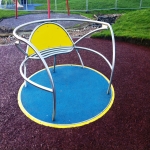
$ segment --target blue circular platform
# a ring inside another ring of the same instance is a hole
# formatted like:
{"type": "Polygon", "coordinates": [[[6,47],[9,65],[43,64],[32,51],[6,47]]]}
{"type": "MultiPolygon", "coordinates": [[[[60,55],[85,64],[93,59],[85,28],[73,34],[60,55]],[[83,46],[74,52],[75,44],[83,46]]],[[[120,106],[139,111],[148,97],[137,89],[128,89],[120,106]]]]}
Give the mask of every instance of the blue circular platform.
{"type": "MultiPolygon", "coordinates": [[[[55,74],[52,67],[50,67],[56,90],[56,116],[54,121],[52,121],[52,93],[42,90],[28,83],[26,88],[23,83],[21,87],[18,94],[18,100],[19,106],[25,115],[34,121],[40,124],[47,126],[58,128],[68,128],[82,126],[90,123],[100,118],[109,110],[113,103],[115,94],[114,93],[114,89],[111,84],[111,90],[110,94],[107,94],[108,83],[109,81],[104,75],[97,71],[93,69],[87,67],[83,68],[81,66],[73,65],[62,65],[56,66],[56,70],[55,74]]],[[[51,87],[50,82],[48,78],[47,72],[45,70],[41,70],[30,77],[31,80],[39,84],[43,85],[47,87],[51,87]]]]}

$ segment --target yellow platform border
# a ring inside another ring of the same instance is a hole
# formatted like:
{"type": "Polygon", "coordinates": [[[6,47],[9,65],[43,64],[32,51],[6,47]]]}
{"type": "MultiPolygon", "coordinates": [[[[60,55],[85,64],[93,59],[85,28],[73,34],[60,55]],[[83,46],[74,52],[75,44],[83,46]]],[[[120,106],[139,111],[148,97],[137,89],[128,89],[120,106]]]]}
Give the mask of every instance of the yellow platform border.
{"type": "MultiPolygon", "coordinates": [[[[83,126],[91,123],[97,120],[106,114],[111,107],[114,101],[115,95],[115,93],[113,85],[111,85],[111,93],[112,95],[109,103],[105,109],[97,115],[94,117],[89,119],[82,122],[70,124],[60,124],[48,123],[40,120],[36,118],[29,114],[23,106],[22,102],[21,101],[21,93],[24,86],[24,83],[23,83],[20,88],[18,94],[18,104],[21,110],[28,118],[37,123],[41,125],[42,125],[55,128],[71,128],[83,126]]],[[[96,72],[105,78],[109,84],[109,81],[107,77],[98,71],[92,68],[84,66],[86,68],[92,70],[96,72]]],[[[65,65],[56,65],[59,66],[78,66],[82,67],[81,65],[77,65],[67,64],[65,65]]],[[[46,69],[41,69],[43,70],[38,71],[29,77],[30,78],[36,74],[46,69]]],[[[53,66],[52,66],[48,68],[53,68],[53,66]]]]}

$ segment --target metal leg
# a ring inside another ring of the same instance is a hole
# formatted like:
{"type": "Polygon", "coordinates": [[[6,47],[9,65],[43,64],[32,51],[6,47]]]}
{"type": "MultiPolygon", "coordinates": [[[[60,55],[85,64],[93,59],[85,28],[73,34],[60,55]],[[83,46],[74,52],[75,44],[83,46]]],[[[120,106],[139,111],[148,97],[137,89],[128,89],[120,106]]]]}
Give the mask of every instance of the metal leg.
{"type": "MultiPolygon", "coordinates": [[[[24,63],[24,75],[27,76],[26,65],[28,64],[24,63]]],[[[25,84],[25,88],[27,86],[27,82],[28,81],[24,80],[25,84]]]]}
{"type": "Polygon", "coordinates": [[[108,96],[110,94],[111,82],[112,81],[110,81],[107,91],[108,96]]]}
{"type": "Polygon", "coordinates": [[[81,56],[76,48],[76,51],[80,60],[80,62],[82,66],[83,69],[84,67],[84,66],[81,56]]]}
{"type": "Polygon", "coordinates": [[[110,94],[111,84],[112,84],[112,80],[114,69],[113,69],[111,73],[110,80],[110,82],[107,90],[107,94],[110,94]]]}
{"type": "Polygon", "coordinates": [[[54,55],[54,59],[53,68],[54,66],[53,71],[54,72],[55,72],[56,60],[56,55],[54,55]]]}
{"type": "Polygon", "coordinates": [[[56,93],[54,89],[53,90],[53,108],[52,121],[56,120],[55,119],[56,113],[56,93]]]}

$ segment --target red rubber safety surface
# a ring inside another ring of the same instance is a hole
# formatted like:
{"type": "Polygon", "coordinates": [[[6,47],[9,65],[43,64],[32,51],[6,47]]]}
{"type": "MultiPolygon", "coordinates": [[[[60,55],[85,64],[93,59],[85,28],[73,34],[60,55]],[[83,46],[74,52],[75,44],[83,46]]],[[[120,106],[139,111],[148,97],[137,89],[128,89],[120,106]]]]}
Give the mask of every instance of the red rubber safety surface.
{"type": "MultiPolygon", "coordinates": [[[[23,150],[27,149],[32,150],[46,149],[55,150],[80,150],[78,149],[87,150],[106,150],[110,149],[121,150],[148,150],[150,147],[150,116],[149,118],[150,110],[150,48],[122,42],[116,42],[116,64],[114,73],[113,84],[115,91],[115,100],[113,105],[109,111],[100,119],[88,125],[80,127],[68,129],[58,129],[47,127],[37,124],[29,119],[23,114],[18,106],[17,99],[18,90],[23,82],[23,80],[19,72],[19,66],[24,57],[22,53],[18,51],[14,45],[10,46],[1,46],[0,49],[0,150],[23,150]]],[[[89,52],[81,51],[81,55],[84,61],[85,65],[96,69],[104,74],[108,77],[110,70],[106,63],[98,56],[89,52]]],[[[111,41],[107,40],[86,38],[80,44],[80,45],[96,49],[104,54],[110,59],[111,57],[111,41]]],[[[58,56],[57,61],[58,64],[73,64],[71,63],[79,64],[79,60],[76,53],[72,51],[72,53],[58,56]]],[[[28,75],[43,67],[39,61],[31,61],[29,68],[30,71],[28,75]]],[[[53,59],[51,58],[47,59],[47,61],[50,67],[53,63],[53,59]]]]}

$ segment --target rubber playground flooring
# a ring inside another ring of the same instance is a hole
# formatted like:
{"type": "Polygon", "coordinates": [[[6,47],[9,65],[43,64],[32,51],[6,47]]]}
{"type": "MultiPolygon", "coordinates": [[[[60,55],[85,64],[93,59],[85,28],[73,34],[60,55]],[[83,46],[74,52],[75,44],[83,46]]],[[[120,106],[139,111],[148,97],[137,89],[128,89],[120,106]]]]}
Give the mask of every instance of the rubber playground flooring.
{"type": "MultiPolygon", "coordinates": [[[[17,97],[19,88],[23,82],[23,80],[19,72],[19,67],[24,57],[17,49],[14,45],[0,46],[0,121],[0,150],[8,150],[12,149],[19,150],[23,150],[27,149],[32,150],[48,150],[104,150],[112,149],[119,150],[148,150],[150,146],[150,105],[149,101],[150,93],[149,86],[150,88],[150,48],[123,42],[116,41],[116,64],[114,73],[113,84],[115,92],[115,97],[113,105],[107,113],[101,118],[87,125],[74,128],[60,129],[39,125],[28,118],[23,114],[18,105],[17,97]]],[[[106,63],[96,55],[89,52],[82,51],[81,55],[86,66],[93,68],[101,72],[106,76],[109,77],[110,70],[106,63]]],[[[110,59],[112,54],[111,51],[111,41],[107,40],[86,38],[80,44],[83,46],[89,47],[101,52],[110,59]]],[[[16,20],[15,18],[5,19],[0,22],[0,25],[3,25],[7,27],[15,27],[28,21],[47,18],[47,14],[40,15],[28,15],[20,17],[16,20]]],[[[79,60],[76,53],[72,52],[73,53],[58,56],[57,61],[58,64],[79,64],[79,60]]],[[[30,74],[31,74],[43,68],[43,67],[38,61],[34,62],[31,61],[31,66],[29,66],[30,74]]],[[[48,57],[47,61],[50,66],[53,65],[53,59],[48,57]]],[[[63,17],[63,15],[61,14],[56,17],[63,17]]],[[[78,15],[73,17],[78,18],[78,15]]]]}
{"type": "MultiPolygon", "coordinates": [[[[149,120],[150,106],[149,99],[150,101],[150,49],[147,47],[139,46],[127,43],[116,41],[116,63],[113,81],[113,85],[115,90],[115,100],[110,110],[101,118],[87,125],[80,127],[65,129],[59,129],[43,126],[36,123],[29,119],[23,114],[18,106],[17,97],[18,91],[23,81],[22,77],[19,73],[19,66],[24,57],[17,49],[14,45],[0,47],[0,113],[0,149],[4,150],[8,149],[25,150],[23,149],[37,150],[41,149],[60,150],[60,149],[67,150],[82,149],[93,150],[97,149],[104,150],[110,149],[121,150],[148,150],[150,146],[150,124],[149,120]]],[[[108,76],[110,71],[105,62],[96,55],[84,51],[80,54],[83,58],[85,65],[98,70],[108,76]]],[[[87,47],[93,48],[104,53],[110,60],[111,52],[111,41],[107,40],[86,38],[80,44],[87,47]]],[[[78,58],[75,52],[71,52],[73,53],[58,56],[57,60],[58,64],[79,64],[78,58]]],[[[32,70],[30,74],[43,67],[39,62],[31,62],[30,70],[32,70]]],[[[54,63],[51,58],[47,60],[50,66],[54,63]]]]}

